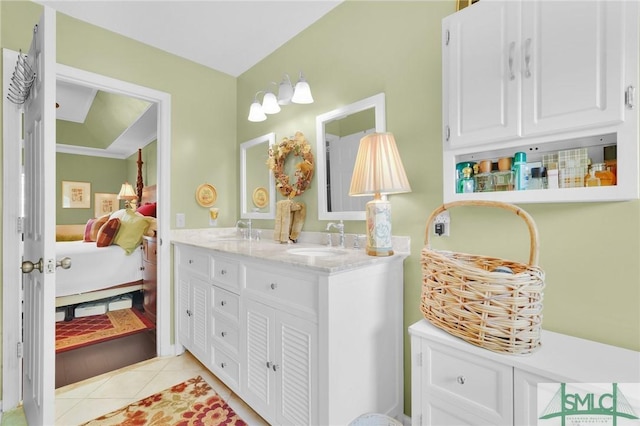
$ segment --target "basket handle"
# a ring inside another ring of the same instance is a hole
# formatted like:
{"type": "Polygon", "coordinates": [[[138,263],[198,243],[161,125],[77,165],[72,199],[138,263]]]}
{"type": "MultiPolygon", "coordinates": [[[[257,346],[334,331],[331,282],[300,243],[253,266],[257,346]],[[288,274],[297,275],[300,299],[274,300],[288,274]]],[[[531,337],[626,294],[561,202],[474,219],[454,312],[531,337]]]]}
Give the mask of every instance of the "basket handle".
{"type": "Polygon", "coordinates": [[[450,203],[446,203],[435,209],[430,215],[427,221],[425,236],[425,245],[430,248],[430,231],[432,223],[439,214],[453,207],[464,206],[471,206],[494,207],[505,209],[513,212],[524,220],[528,228],[530,236],[530,246],[529,265],[534,266],[538,266],[538,253],[539,249],[538,240],[538,230],[531,216],[524,210],[512,204],[495,201],[473,200],[464,200],[462,201],[455,201],[450,203]]]}

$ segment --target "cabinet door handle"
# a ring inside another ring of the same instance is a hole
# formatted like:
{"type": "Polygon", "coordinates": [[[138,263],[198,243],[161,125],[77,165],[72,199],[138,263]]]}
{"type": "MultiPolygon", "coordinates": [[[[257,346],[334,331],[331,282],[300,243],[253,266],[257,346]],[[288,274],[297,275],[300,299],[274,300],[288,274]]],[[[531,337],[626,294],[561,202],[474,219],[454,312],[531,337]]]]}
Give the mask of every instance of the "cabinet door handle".
{"type": "Polygon", "coordinates": [[[525,72],[524,74],[526,78],[530,78],[531,76],[531,45],[532,41],[531,38],[527,38],[525,42],[525,72]]]}
{"type": "Polygon", "coordinates": [[[280,367],[276,364],[274,364],[273,363],[272,368],[274,372],[278,370],[277,369],[280,367]]]}
{"type": "Polygon", "coordinates": [[[466,381],[466,378],[463,376],[461,375],[456,378],[457,383],[461,384],[459,385],[464,385],[466,381]]]}
{"type": "Polygon", "coordinates": [[[266,363],[266,367],[269,369],[271,369],[273,364],[271,362],[267,361],[266,363]]]}
{"type": "Polygon", "coordinates": [[[222,369],[223,367],[223,370],[226,366],[226,363],[222,362],[220,365],[222,369]]]}
{"type": "Polygon", "coordinates": [[[223,300],[220,302],[221,306],[225,306],[226,305],[226,301],[224,300],[223,300]]]}
{"type": "Polygon", "coordinates": [[[513,80],[515,79],[515,74],[513,68],[514,57],[515,51],[515,42],[511,42],[509,48],[509,56],[508,60],[509,70],[510,75],[508,79],[513,80]]]}
{"type": "Polygon", "coordinates": [[[227,271],[224,269],[223,268],[220,272],[222,276],[226,275],[227,271]]]}
{"type": "Polygon", "coordinates": [[[277,283],[271,283],[270,286],[271,289],[274,290],[277,288],[277,283]]]}
{"type": "Polygon", "coordinates": [[[220,336],[224,338],[225,337],[227,333],[224,331],[223,330],[220,334],[222,335],[220,336]]]}
{"type": "Polygon", "coordinates": [[[194,260],[190,259],[188,261],[189,264],[193,264],[194,262],[194,260]]]}
{"type": "Polygon", "coordinates": [[[190,310],[186,310],[187,315],[190,317],[192,314],[190,310]]]}

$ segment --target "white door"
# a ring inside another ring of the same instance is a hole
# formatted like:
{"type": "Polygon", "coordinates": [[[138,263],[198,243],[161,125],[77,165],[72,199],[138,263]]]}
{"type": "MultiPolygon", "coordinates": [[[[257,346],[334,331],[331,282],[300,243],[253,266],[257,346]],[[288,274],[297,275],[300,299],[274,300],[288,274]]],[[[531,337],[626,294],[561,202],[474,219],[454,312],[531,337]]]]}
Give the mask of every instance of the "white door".
{"type": "Polygon", "coordinates": [[[625,2],[593,1],[584,2],[562,1],[558,2],[540,1],[528,1],[523,3],[523,31],[522,35],[523,51],[523,135],[550,133],[560,130],[580,129],[618,123],[623,120],[624,89],[623,85],[625,40],[624,36],[625,2]]]}
{"type": "Polygon", "coordinates": [[[513,138],[519,134],[518,110],[519,106],[520,81],[518,61],[519,55],[519,23],[520,4],[515,2],[479,2],[443,20],[443,93],[444,131],[445,139],[452,148],[513,138]]]}
{"type": "Polygon", "coordinates": [[[44,11],[34,35],[35,40],[29,53],[29,58],[34,58],[37,77],[28,100],[25,104],[24,142],[25,198],[24,259],[40,267],[23,275],[24,299],[24,325],[23,398],[26,417],[29,425],[48,425],[54,423],[55,333],[54,327],[55,297],[55,201],[56,197],[55,116],[55,82],[56,78],[55,63],[55,45],[56,23],[54,10],[44,6],[44,11]]]}

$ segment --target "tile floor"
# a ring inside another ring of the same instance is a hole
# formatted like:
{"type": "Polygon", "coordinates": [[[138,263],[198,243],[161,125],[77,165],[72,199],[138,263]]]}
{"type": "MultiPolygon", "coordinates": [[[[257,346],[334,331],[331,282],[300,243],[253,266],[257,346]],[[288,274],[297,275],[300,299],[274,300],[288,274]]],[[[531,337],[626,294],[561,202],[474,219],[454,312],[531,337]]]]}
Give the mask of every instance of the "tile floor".
{"type": "Polygon", "coordinates": [[[201,375],[212,387],[236,412],[244,420],[251,425],[268,425],[265,421],[254,412],[228,388],[214,376],[187,351],[185,354],[175,357],[156,358],[60,388],[56,390],[56,426],[75,426],[167,388],[197,375],[201,375]]]}

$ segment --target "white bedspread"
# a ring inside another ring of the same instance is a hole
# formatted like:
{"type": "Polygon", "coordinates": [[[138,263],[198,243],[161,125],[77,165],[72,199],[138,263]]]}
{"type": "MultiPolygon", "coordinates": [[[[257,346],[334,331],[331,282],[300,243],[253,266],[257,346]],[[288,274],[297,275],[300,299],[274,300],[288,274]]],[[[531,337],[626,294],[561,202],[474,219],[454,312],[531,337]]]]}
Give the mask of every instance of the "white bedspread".
{"type": "Polygon", "coordinates": [[[84,293],[126,283],[142,280],[142,255],[141,250],[136,250],[128,256],[121,247],[114,245],[98,248],[95,243],[74,241],[72,242],[56,242],[56,256],[58,260],[66,256],[71,258],[71,268],[66,270],[57,267],[56,276],[56,297],[65,296],[84,293]]]}

